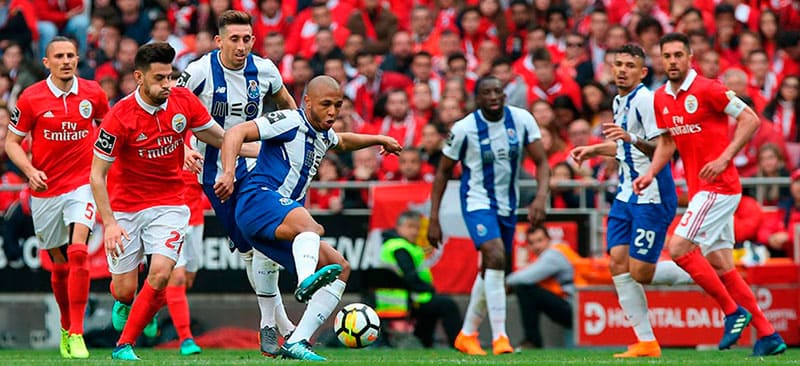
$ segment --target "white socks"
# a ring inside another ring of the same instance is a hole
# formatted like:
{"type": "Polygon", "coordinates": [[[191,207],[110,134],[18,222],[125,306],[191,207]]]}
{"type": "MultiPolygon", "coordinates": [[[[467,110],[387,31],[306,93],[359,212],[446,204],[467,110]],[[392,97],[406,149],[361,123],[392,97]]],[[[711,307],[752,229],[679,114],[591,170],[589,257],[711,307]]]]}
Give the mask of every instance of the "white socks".
{"type": "Polygon", "coordinates": [[[305,279],[314,273],[317,269],[320,243],[320,236],[313,232],[302,232],[295,237],[292,247],[292,251],[294,258],[298,280],[298,285],[305,279]]]}
{"type": "Polygon", "coordinates": [[[691,276],[681,268],[673,261],[657,261],[653,278],[651,282],[652,285],[674,285],[689,284],[693,283],[691,276]]]}
{"type": "Polygon", "coordinates": [[[647,300],[642,285],[637,282],[631,277],[630,273],[624,273],[612,277],[618,296],[619,303],[623,311],[630,322],[639,341],[654,341],[655,338],[648,316],[647,300]]]}
{"type": "Polygon", "coordinates": [[[258,251],[253,251],[252,268],[253,277],[261,318],[260,327],[270,326],[271,327],[275,326],[275,307],[278,306],[278,275],[279,265],[258,251]]]}
{"type": "Polygon", "coordinates": [[[486,269],[484,276],[484,285],[486,301],[492,334],[492,339],[495,340],[502,336],[506,336],[506,309],[505,272],[502,270],[490,269],[486,269]]]}
{"type": "Polygon", "coordinates": [[[479,272],[472,287],[469,303],[465,313],[464,321],[462,327],[462,332],[468,335],[474,335],[478,330],[486,311],[486,296],[484,288],[484,280],[479,272]]]}
{"type": "Polygon", "coordinates": [[[275,322],[277,326],[279,333],[283,336],[285,336],[296,329],[295,325],[287,315],[286,310],[282,301],[282,297],[280,291],[277,291],[275,299],[276,305],[274,308],[274,314],[275,322]]]}
{"type": "Polygon", "coordinates": [[[294,343],[303,340],[309,340],[316,330],[322,325],[337,306],[346,287],[346,283],[339,279],[337,279],[330,284],[323,287],[314,294],[309,301],[305,311],[295,331],[287,341],[287,343],[294,343]]]}

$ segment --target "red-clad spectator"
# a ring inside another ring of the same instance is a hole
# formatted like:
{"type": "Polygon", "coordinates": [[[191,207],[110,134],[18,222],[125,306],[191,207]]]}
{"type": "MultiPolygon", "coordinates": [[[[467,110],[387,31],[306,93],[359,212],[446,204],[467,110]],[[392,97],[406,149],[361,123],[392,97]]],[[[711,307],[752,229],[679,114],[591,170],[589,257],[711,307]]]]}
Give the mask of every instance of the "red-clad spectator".
{"type": "Polygon", "coordinates": [[[546,16],[547,22],[546,24],[547,34],[545,41],[548,49],[551,55],[552,62],[555,64],[559,63],[563,56],[566,49],[566,36],[568,25],[568,15],[566,9],[560,6],[555,5],[551,5],[547,10],[546,16]]]}
{"type": "Polygon", "coordinates": [[[435,27],[434,19],[434,15],[430,9],[424,6],[416,6],[411,13],[411,17],[410,28],[414,45],[414,52],[426,51],[432,55],[437,55],[440,53],[437,47],[439,42],[439,37],[442,31],[441,29],[435,27]]]}
{"type": "Polygon", "coordinates": [[[442,96],[443,86],[443,79],[436,73],[434,73],[432,68],[433,62],[431,54],[423,51],[417,53],[413,56],[410,69],[412,74],[414,84],[421,83],[428,84],[431,88],[433,100],[436,104],[439,102],[442,96]]]}
{"type": "Polygon", "coordinates": [[[529,102],[542,99],[547,100],[552,103],[556,97],[563,95],[568,96],[579,110],[582,108],[582,99],[580,89],[577,83],[572,79],[556,74],[554,65],[548,50],[544,49],[533,50],[532,57],[536,79],[535,83],[529,85],[529,102]]]}
{"type": "Polygon", "coordinates": [[[527,38],[529,34],[528,24],[531,24],[531,7],[526,0],[512,0],[506,12],[506,27],[509,33],[504,45],[504,50],[506,54],[514,60],[518,59],[531,49],[527,45],[527,38]]]}
{"type": "Polygon", "coordinates": [[[455,53],[448,56],[447,61],[447,68],[445,71],[445,78],[448,79],[458,78],[464,81],[465,88],[467,93],[473,93],[475,88],[475,84],[478,78],[477,75],[469,70],[467,57],[460,53],[455,53]]]}
{"type": "Polygon", "coordinates": [[[735,243],[741,243],[745,241],[756,241],[758,237],[758,232],[762,222],[764,214],[762,209],[757,200],[748,196],[742,196],[738,206],[733,216],[734,238],[735,243]]]}
{"type": "MultiPolygon", "coordinates": [[[[543,126],[540,124],[541,139],[543,147],[548,158],[548,163],[552,170],[557,164],[566,162],[572,147],[560,137],[555,126],[551,124],[552,125],[543,126]]],[[[525,159],[523,162],[523,169],[532,176],[536,176],[536,164],[530,159],[525,159]]]]}
{"type": "Polygon", "coordinates": [[[399,28],[397,16],[390,11],[387,3],[381,3],[380,0],[361,0],[363,7],[351,14],[346,23],[347,27],[352,33],[359,34],[365,38],[366,42],[366,46],[365,50],[377,54],[381,54],[386,53],[389,49],[389,41],[399,28]]]}
{"type": "Polygon", "coordinates": [[[606,7],[609,18],[610,23],[615,24],[620,24],[625,16],[630,13],[634,6],[635,0],[603,0],[604,7],[606,7]]]}
{"type": "Polygon", "coordinates": [[[781,83],[778,91],[775,96],[766,106],[763,113],[766,118],[772,122],[786,142],[796,143],[800,141],[800,77],[796,76],[787,76],[781,83]]]}
{"type": "Polygon", "coordinates": [[[95,79],[100,80],[106,76],[110,76],[116,79],[121,79],[123,74],[131,72],[134,66],[134,59],[139,46],[135,39],[125,37],[120,42],[114,59],[98,66],[95,72],[95,79]]]}
{"type": "Polygon", "coordinates": [[[447,130],[450,130],[455,122],[461,119],[467,114],[463,104],[454,98],[444,98],[439,104],[437,111],[437,122],[445,126],[447,130]]]}
{"type": "MultiPolygon", "coordinates": [[[[591,125],[584,119],[576,119],[569,124],[567,133],[571,151],[574,147],[585,146],[603,142],[599,137],[592,135],[591,125]]],[[[579,167],[570,156],[566,160],[575,170],[578,175],[587,178],[591,178],[596,176],[604,161],[603,157],[599,156],[583,161],[579,167]]]]}
{"type": "MultiPolygon", "coordinates": [[[[663,10],[657,2],[652,0],[635,0],[633,6],[624,12],[620,24],[627,26],[632,22],[636,16],[644,17],[645,16],[649,16],[655,18],[661,25],[664,32],[668,33],[672,32],[672,26],[669,14],[663,10]]],[[[612,3],[625,3],[625,1],[616,0],[612,3]]],[[[626,4],[620,4],[619,8],[624,8],[626,4]]],[[[610,20],[616,23],[614,19],[610,20]]]]}
{"type": "MultiPolygon", "coordinates": [[[[739,59],[735,66],[745,68],[749,70],[747,66],[749,56],[751,52],[763,49],[760,35],[750,30],[744,30],[737,35],[737,50],[739,59]]],[[[770,59],[768,55],[766,59],[770,59]]],[[[770,64],[767,61],[767,66],[770,64]]]]}
{"type": "Polygon", "coordinates": [[[781,32],[778,36],[777,46],[778,48],[773,58],[771,67],[774,72],[779,75],[779,79],[792,75],[800,75],[800,31],[790,31],[788,32],[781,32]]]}
{"type": "MultiPolygon", "coordinates": [[[[581,189],[575,188],[561,187],[559,183],[579,181],[584,180],[578,172],[568,162],[562,162],[555,165],[552,169],[550,177],[551,203],[551,207],[556,209],[573,208],[577,208],[581,207],[581,189]]],[[[595,207],[594,196],[594,190],[586,188],[583,192],[585,207],[595,207]]]]}
{"type": "Polygon", "coordinates": [[[331,10],[324,3],[314,3],[310,10],[310,17],[303,21],[298,17],[294,23],[287,39],[286,49],[288,53],[300,55],[309,59],[316,52],[314,38],[319,29],[326,28],[330,29],[333,33],[336,44],[341,47],[344,45],[350,32],[345,26],[344,22],[338,22],[334,20],[331,10]]]}
{"type": "Polygon", "coordinates": [[[53,38],[59,34],[72,36],[77,40],[78,44],[79,53],[81,57],[85,57],[87,49],[87,31],[89,27],[89,18],[85,11],[83,0],[33,0],[32,2],[35,7],[38,20],[37,25],[39,33],[39,55],[43,57],[45,54],[45,49],[53,38]]]}
{"type": "Polygon", "coordinates": [[[263,57],[271,60],[278,69],[285,84],[289,84],[293,82],[292,73],[292,64],[294,60],[294,55],[285,52],[285,37],[280,33],[274,32],[267,35],[263,42],[263,57]]]}
{"type": "Polygon", "coordinates": [[[462,50],[467,59],[473,58],[473,70],[477,59],[477,50],[481,42],[490,37],[485,33],[481,32],[480,26],[481,16],[479,9],[475,7],[467,7],[459,14],[459,22],[462,40],[461,47],[462,50]]]}
{"type": "MultiPolygon", "coordinates": [[[[777,178],[790,176],[791,167],[786,162],[785,148],[781,149],[778,144],[768,143],[761,146],[758,152],[758,171],[756,175],[758,177],[777,178]]],[[[791,195],[789,191],[789,187],[773,184],[763,184],[750,188],[746,189],[744,194],[761,200],[764,206],[777,206],[783,202],[791,199],[791,195]]]]}
{"type": "Polygon", "coordinates": [[[344,90],[345,95],[353,101],[356,107],[356,111],[365,121],[371,121],[373,116],[375,104],[379,96],[391,89],[402,89],[404,90],[412,85],[412,81],[406,76],[395,72],[387,71],[380,71],[374,55],[362,52],[356,55],[355,60],[359,75],[348,83],[344,90]]]}
{"type": "Polygon", "coordinates": [[[604,57],[607,49],[606,39],[610,28],[609,26],[608,15],[604,9],[600,8],[594,8],[590,15],[590,23],[588,35],[588,47],[593,68],[593,73],[597,74],[599,70],[604,62],[604,57]]]}
{"type": "MultiPolygon", "coordinates": [[[[441,74],[447,73],[447,63],[449,56],[457,53],[462,54],[461,38],[459,34],[450,30],[446,30],[439,35],[439,54],[432,57],[433,67],[434,72],[441,74]]],[[[477,65],[477,58],[474,57],[470,66],[474,69],[477,65]]]]}
{"type": "Polygon", "coordinates": [[[413,114],[417,117],[428,123],[433,119],[436,105],[435,104],[432,97],[432,92],[429,84],[425,83],[417,83],[412,87],[412,91],[408,94],[411,96],[411,106],[413,114]]]}
{"type": "MultiPolygon", "coordinates": [[[[354,168],[347,180],[354,182],[365,182],[381,180],[379,169],[378,154],[377,150],[370,148],[353,151],[353,164],[354,168]]],[[[371,206],[371,201],[369,195],[369,189],[365,188],[360,188],[356,189],[345,189],[343,204],[344,208],[366,208],[371,206]]]]}
{"type": "Polygon", "coordinates": [[[403,183],[416,182],[424,182],[433,183],[435,172],[435,168],[423,160],[420,150],[416,149],[404,149],[398,156],[399,165],[397,172],[387,172],[387,180],[396,180],[403,183]]]}
{"type": "Polygon", "coordinates": [[[779,23],[778,15],[773,11],[769,9],[764,9],[761,13],[759,19],[758,32],[761,37],[764,50],[768,53],[770,60],[774,57],[777,47],[778,21],[779,23]]]}
{"type": "Polygon", "coordinates": [[[435,0],[436,6],[435,8],[436,18],[434,25],[435,28],[441,31],[447,30],[456,31],[458,26],[456,25],[459,14],[458,8],[455,0],[435,0]]]}
{"type": "Polygon", "coordinates": [[[381,70],[392,71],[404,74],[410,74],[410,65],[413,54],[413,44],[410,33],[406,31],[399,31],[392,36],[390,49],[388,53],[384,55],[380,68],[381,70]]]}
{"type": "Polygon", "coordinates": [[[284,82],[284,84],[294,99],[297,105],[300,106],[303,102],[303,94],[308,83],[314,76],[309,60],[302,57],[298,57],[293,60],[291,74],[292,74],[291,83],[284,82]]]}
{"type": "Polygon", "coordinates": [[[697,70],[705,77],[716,80],[720,80],[721,73],[722,69],[720,63],[721,62],[719,54],[713,50],[709,50],[701,55],[697,60],[697,70]]]}
{"type": "Polygon", "coordinates": [[[525,49],[527,50],[525,54],[514,62],[513,67],[514,73],[523,77],[525,82],[529,87],[537,83],[535,68],[533,61],[533,51],[539,49],[546,48],[546,30],[541,27],[535,26],[528,31],[525,40],[525,49]]]}
{"type": "Polygon", "coordinates": [[[758,113],[764,110],[767,101],[762,97],[760,93],[750,93],[748,87],[748,77],[745,71],[738,68],[730,68],[724,72],[722,76],[722,83],[729,89],[735,92],[737,96],[749,96],[752,101],[753,109],[758,113]]]}
{"type": "Polygon", "coordinates": [[[800,224],[800,168],[792,173],[790,189],[792,200],[788,203],[780,208],[777,212],[767,215],[762,222],[758,234],[758,241],[767,244],[770,249],[773,253],[778,253],[791,258],[795,255],[794,250],[794,242],[797,240],[796,233],[800,224]]]}
{"type": "Polygon", "coordinates": [[[800,29],[800,2],[794,1],[782,1],[782,6],[778,9],[778,13],[780,21],[780,29],[791,30],[795,31],[800,29]]]}
{"type": "MultiPolygon", "coordinates": [[[[769,123],[765,118],[761,117],[762,121],[758,129],[747,143],[734,158],[734,163],[741,177],[751,177],[756,176],[759,171],[759,162],[761,154],[760,152],[763,146],[772,145],[777,149],[782,160],[788,154],[785,142],[780,133],[773,124],[769,123]]],[[[730,124],[731,137],[733,135],[737,124],[730,124]]],[[[747,103],[749,98],[745,97],[739,97],[747,103]]]]}
{"type": "Polygon", "coordinates": [[[178,0],[170,2],[166,15],[177,35],[182,37],[188,34],[193,34],[197,33],[198,29],[197,21],[198,17],[198,6],[190,0],[178,0]]]}
{"type": "Polygon", "coordinates": [[[265,40],[271,33],[276,32],[282,34],[284,38],[288,36],[289,32],[289,23],[287,18],[289,14],[283,12],[281,8],[281,0],[258,0],[258,11],[253,18],[253,34],[256,40],[252,52],[260,55],[264,55],[265,40]]]}
{"type": "Polygon", "coordinates": [[[508,105],[515,106],[520,108],[527,109],[529,105],[527,100],[528,94],[528,87],[524,80],[521,76],[514,74],[512,68],[510,60],[505,57],[500,57],[493,61],[490,74],[500,80],[504,88],[504,92],[506,97],[505,101],[508,105]]]}
{"type": "MultiPolygon", "coordinates": [[[[481,16],[479,28],[481,33],[493,38],[501,40],[506,40],[508,37],[508,31],[504,12],[503,11],[502,5],[499,0],[483,0],[478,3],[478,6],[481,16]]],[[[522,41],[518,43],[522,46],[522,41]]],[[[522,37],[524,37],[524,33],[522,33],[522,37]]]]}
{"type": "MultiPolygon", "coordinates": [[[[389,136],[395,138],[400,144],[406,148],[412,148],[418,146],[421,138],[421,131],[426,122],[412,113],[409,107],[407,94],[403,89],[389,91],[385,98],[385,116],[376,120],[371,124],[362,127],[361,133],[389,136]]],[[[397,172],[399,168],[397,156],[393,155],[386,155],[381,162],[381,172],[385,175],[397,172]]]]}
{"type": "MultiPolygon", "coordinates": [[[[746,67],[750,73],[750,77],[748,81],[748,95],[759,95],[765,100],[771,99],[775,94],[779,85],[778,76],[769,69],[769,58],[766,52],[760,48],[749,53],[746,57],[746,67]]],[[[763,109],[759,109],[761,112],[763,109]]]]}
{"type": "Polygon", "coordinates": [[[588,34],[590,29],[591,15],[595,8],[592,3],[594,2],[587,0],[583,0],[579,1],[573,1],[569,2],[570,8],[569,28],[574,32],[581,34],[588,34]]]}
{"type": "Polygon", "coordinates": [[[722,3],[715,7],[714,14],[714,22],[716,26],[716,32],[714,36],[714,49],[720,53],[721,58],[725,59],[731,64],[735,64],[739,63],[739,57],[738,52],[735,47],[737,40],[736,35],[740,31],[739,26],[735,18],[735,12],[734,7],[728,4],[722,3]]]}
{"type": "Polygon", "coordinates": [[[556,74],[576,81],[580,85],[584,85],[595,77],[592,62],[589,58],[589,54],[586,47],[586,40],[584,36],[578,33],[569,33],[566,37],[567,46],[565,54],[558,66],[556,74]]]}
{"type": "MultiPolygon", "coordinates": [[[[342,211],[343,205],[343,193],[341,188],[310,188],[308,194],[308,208],[315,209],[330,210],[336,212],[342,211]]],[[[318,168],[318,172],[315,180],[322,182],[334,182],[345,181],[342,177],[342,169],[338,157],[333,153],[329,152],[321,161],[318,168]]]]}

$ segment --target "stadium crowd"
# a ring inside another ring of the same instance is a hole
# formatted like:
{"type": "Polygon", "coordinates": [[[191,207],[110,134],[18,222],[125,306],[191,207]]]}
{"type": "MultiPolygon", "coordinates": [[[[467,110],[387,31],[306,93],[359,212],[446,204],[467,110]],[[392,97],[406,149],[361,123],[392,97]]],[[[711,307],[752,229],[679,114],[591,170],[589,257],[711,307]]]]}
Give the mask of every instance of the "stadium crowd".
{"type": "MultiPolygon", "coordinates": [[[[615,93],[609,51],[631,42],[641,45],[648,55],[645,85],[654,90],[666,82],[657,40],[670,31],[685,32],[691,39],[695,68],[701,75],[719,80],[752,106],[765,123],[734,161],[742,177],[790,177],[800,181],[800,173],[791,174],[800,161],[800,0],[625,0],[619,1],[559,0],[428,0],[406,1],[360,0],[176,0],[96,0],[92,1],[0,0],[0,131],[3,135],[20,92],[46,75],[40,61],[44,48],[56,34],[74,38],[80,52],[79,75],[99,82],[112,105],[136,89],[132,67],[137,47],[150,42],[168,42],[177,52],[175,66],[180,72],[187,64],[215,48],[216,15],[231,8],[251,13],[256,41],[253,52],[273,61],[297,104],[301,106],[304,87],[315,75],[328,74],[341,83],[347,98],[334,130],[390,135],[407,148],[401,155],[381,157],[375,149],[343,154],[330,153],[320,164],[319,181],[431,181],[450,127],[474,108],[473,91],[478,76],[493,75],[502,80],[508,104],[530,110],[538,122],[553,174],[552,208],[578,207],[582,191],[555,187],[560,180],[603,181],[617,178],[616,160],[596,158],[577,165],[567,154],[573,148],[602,140],[601,123],[612,121],[612,98],[615,93]]],[[[800,189],[757,188],[746,194],[764,196],[764,205],[781,207],[776,211],[747,217],[764,223],[746,238],[768,245],[775,255],[789,254],[792,235],[787,224],[800,221],[800,189]]],[[[367,190],[315,189],[310,192],[309,208],[335,210],[369,207],[367,190]]],[[[0,211],[15,207],[24,214],[29,193],[0,192],[0,211]]],[[[23,176],[3,155],[1,171],[3,184],[23,183],[23,176]]],[[[614,196],[589,194],[586,198],[590,206],[614,196]]],[[[533,179],[536,165],[526,160],[523,177],[533,179]]],[[[677,180],[683,175],[679,157],[672,171],[677,180]]]]}

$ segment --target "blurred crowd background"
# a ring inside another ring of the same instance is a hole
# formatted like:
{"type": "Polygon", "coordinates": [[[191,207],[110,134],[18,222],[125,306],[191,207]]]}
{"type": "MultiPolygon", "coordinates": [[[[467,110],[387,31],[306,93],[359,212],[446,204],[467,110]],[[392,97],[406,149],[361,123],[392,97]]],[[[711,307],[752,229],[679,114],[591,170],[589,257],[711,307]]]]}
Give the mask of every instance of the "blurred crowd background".
{"type": "MultiPolygon", "coordinates": [[[[478,76],[495,75],[505,84],[506,103],[530,110],[539,124],[552,170],[552,208],[596,207],[613,200],[613,192],[565,188],[558,182],[571,181],[589,185],[617,179],[616,160],[599,158],[578,165],[568,157],[569,149],[601,140],[600,124],[613,121],[612,107],[615,90],[611,72],[612,50],[630,41],[644,47],[648,72],[644,84],[654,90],[667,82],[657,41],[667,32],[684,32],[690,37],[696,70],[702,75],[719,80],[753,106],[763,120],[760,130],[734,161],[742,177],[789,177],[800,161],[800,131],[798,94],[800,81],[800,0],[480,0],[426,0],[404,1],[364,0],[177,0],[0,0],[0,134],[5,135],[9,116],[21,91],[46,76],[40,61],[46,44],[57,34],[73,38],[80,49],[79,75],[99,82],[112,104],[136,89],[132,63],[138,46],[153,41],[169,42],[177,51],[175,67],[180,72],[189,62],[216,48],[217,14],[233,8],[253,15],[255,40],[252,52],[275,62],[287,87],[299,105],[305,85],[314,75],[327,74],[341,82],[347,98],[334,130],[392,135],[407,148],[401,155],[381,158],[375,149],[346,154],[329,154],[320,165],[318,181],[431,181],[450,127],[473,109],[473,87],[478,76]]],[[[787,255],[789,239],[773,236],[795,220],[800,221],[800,189],[790,189],[783,185],[761,185],[745,192],[759,201],[744,200],[748,221],[756,225],[742,236],[767,245],[774,255],[787,255]],[[773,215],[757,216],[762,207],[781,208],[773,215]]],[[[316,188],[310,191],[309,208],[336,211],[348,208],[369,208],[370,200],[367,189],[316,188]]],[[[27,198],[24,192],[0,191],[0,211],[18,207],[24,214],[27,198]]],[[[24,184],[24,178],[0,151],[0,170],[3,184],[24,184]]],[[[523,179],[533,179],[535,166],[527,161],[522,172],[523,179]]],[[[676,180],[684,177],[678,155],[672,167],[676,180]]],[[[682,203],[688,199],[681,188],[682,203]]]]}

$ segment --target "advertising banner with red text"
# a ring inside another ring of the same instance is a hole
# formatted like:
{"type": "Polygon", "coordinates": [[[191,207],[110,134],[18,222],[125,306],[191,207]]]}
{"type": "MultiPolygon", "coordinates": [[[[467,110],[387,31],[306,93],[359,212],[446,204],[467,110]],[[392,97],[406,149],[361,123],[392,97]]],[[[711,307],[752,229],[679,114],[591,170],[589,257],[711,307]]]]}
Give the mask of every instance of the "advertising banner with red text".
{"type": "MultiPolygon", "coordinates": [[[[661,346],[689,346],[717,344],[723,332],[724,314],[713,298],[703,292],[698,286],[687,286],[678,288],[661,288],[647,287],[645,292],[648,300],[649,316],[655,335],[661,346]]],[[[636,343],[636,338],[617,300],[617,296],[613,287],[592,287],[579,289],[576,301],[576,344],[583,346],[619,346],[636,343]]],[[[752,344],[750,327],[745,331],[739,344],[744,345],[752,344]]]]}

